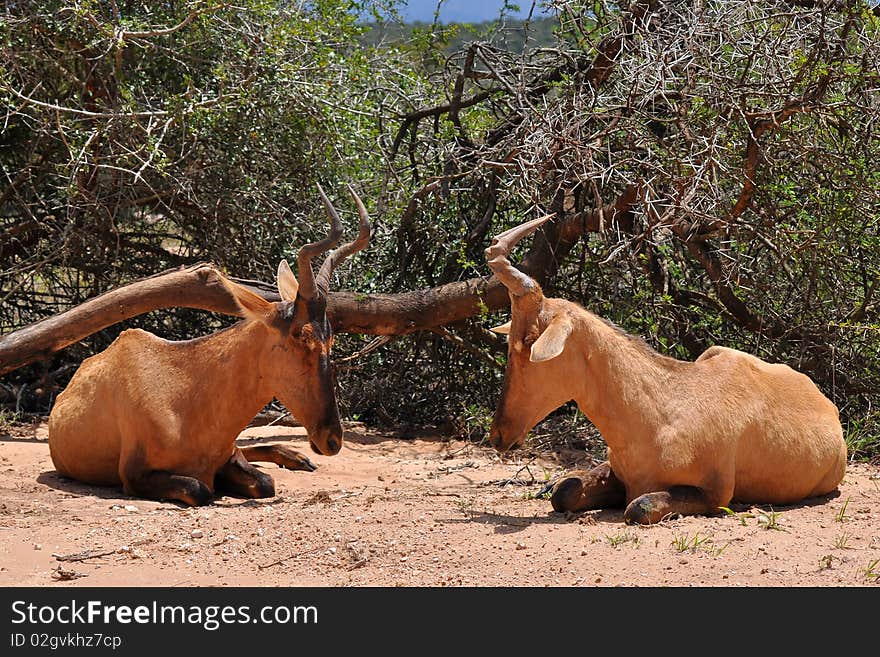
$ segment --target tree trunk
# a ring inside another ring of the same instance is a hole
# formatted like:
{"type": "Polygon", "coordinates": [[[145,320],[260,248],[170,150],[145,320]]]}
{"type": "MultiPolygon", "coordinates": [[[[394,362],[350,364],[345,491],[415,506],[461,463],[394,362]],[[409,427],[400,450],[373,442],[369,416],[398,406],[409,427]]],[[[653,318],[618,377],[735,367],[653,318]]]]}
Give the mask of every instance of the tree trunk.
{"type": "MultiPolygon", "coordinates": [[[[238,307],[220,280],[221,273],[211,264],[201,263],[181,269],[169,270],[107,292],[64,312],[0,337],[0,375],[47,357],[84,338],[114,324],[157,309],[186,307],[239,316],[238,307]]],[[[335,331],[379,335],[401,335],[434,328],[509,306],[508,292],[495,277],[480,277],[422,290],[393,294],[364,295],[349,291],[330,292],[327,313],[335,331]]],[[[520,268],[542,284],[585,232],[600,230],[598,218],[601,213],[608,220],[632,231],[630,210],[639,198],[638,188],[630,187],[613,203],[599,210],[576,214],[545,232],[537,234],[520,268]]],[[[281,300],[273,284],[232,278],[270,301],[281,300]]]]}

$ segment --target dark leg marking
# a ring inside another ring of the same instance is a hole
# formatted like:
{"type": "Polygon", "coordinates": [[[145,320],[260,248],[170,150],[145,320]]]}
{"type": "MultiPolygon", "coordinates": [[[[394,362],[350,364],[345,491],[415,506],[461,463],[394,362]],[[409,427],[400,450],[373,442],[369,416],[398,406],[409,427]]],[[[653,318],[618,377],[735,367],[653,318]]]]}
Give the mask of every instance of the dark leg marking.
{"type": "Polygon", "coordinates": [[[166,471],[153,470],[139,473],[129,477],[124,489],[127,494],[134,496],[158,500],[176,500],[192,506],[200,506],[210,503],[213,498],[213,493],[204,483],[195,478],[171,473],[166,471]]]}
{"type": "Polygon", "coordinates": [[[624,513],[624,519],[627,524],[653,524],[670,515],[713,515],[719,512],[718,506],[710,500],[701,489],[690,486],[674,486],[667,490],[644,494],[634,499],[628,504],[624,513]]]}
{"type": "Polygon", "coordinates": [[[213,498],[213,492],[208,486],[196,478],[162,470],[150,469],[145,458],[143,445],[136,445],[126,455],[120,465],[120,475],[125,493],[134,496],[157,500],[175,500],[191,506],[200,506],[210,503],[213,498]]]}
{"type": "Polygon", "coordinates": [[[240,449],[236,449],[231,458],[216,473],[214,482],[216,490],[235,495],[250,498],[263,498],[275,496],[275,486],[272,477],[249,464],[245,457],[240,449]]]}
{"type": "Polygon", "coordinates": [[[593,509],[620,507],[625,504],[625,487],[611,470],[610,463],[606,461],[588,471],[575,471],[557,482],[552,488],[551,503],[555,511],[561,512],[568,511],[581,511],[593,509]]]}
{"type": "Polygon", "coordinates": [[[317,466],[311,462],[308,458],[299,452],[282,445],[257,445],[259,446],[244,447],[240,450],[246,460],[250,462],[270,462],[275,463],[281,467],[292,470],[298,470],[313,471],[317,469],[317,466]]]}

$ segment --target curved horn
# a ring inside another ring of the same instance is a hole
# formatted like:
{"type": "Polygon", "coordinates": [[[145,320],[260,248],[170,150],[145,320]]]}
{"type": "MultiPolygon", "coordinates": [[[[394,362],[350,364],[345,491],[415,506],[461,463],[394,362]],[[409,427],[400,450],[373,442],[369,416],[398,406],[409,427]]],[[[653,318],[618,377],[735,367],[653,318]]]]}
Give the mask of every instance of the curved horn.
{"type": "Polygon", "coordinates": [[[318,288],[321,294],[326,294],[329,288],[330,277],[334,269],[347,257],[363,249],[369,241],[371,234],[371,226],[369,216],[365,207],[361,200],[351,187],[347,184],[347,188],[356,203],[360,219],[360,228],[358,237],[353,241],[347,243],[330,253],[321,266],[316,282],[318,288]]]}
{"type": "Polygon", "coordinates": [[[549,214],[542,217],[531,220],[508,230],[494,237],[491,245],[484,251],[489,266],[496,276],[513,295],[522,296],[534,290],[538,284],[534,279],[514,267],[507,257],[512,249],[519,241],[533,232],[541,225],[556,215],[549,214]]]}
{"type": "Polygon", "coordinates": [[[339,240],[342,234],[342,224],[338,214],[323,191],[322,187],[318,183],[317,188],[328,215],[330,226],[328,236],[322,240],[304,245],[300,250],[297,257],[299,274],[299,285],[298,296],[306,300],[314,298],[316,291],[315,279],[311,264],[311,260],[317,255],[325,252],[334,246],[339,240]]]}

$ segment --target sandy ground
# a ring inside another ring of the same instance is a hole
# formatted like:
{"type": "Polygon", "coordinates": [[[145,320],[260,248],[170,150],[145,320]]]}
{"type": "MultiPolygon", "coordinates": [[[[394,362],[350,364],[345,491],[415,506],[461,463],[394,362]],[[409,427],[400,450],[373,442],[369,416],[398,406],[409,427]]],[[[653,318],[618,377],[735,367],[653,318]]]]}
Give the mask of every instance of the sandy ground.
{"type": "Polygon", "coordinates": [[[679,518],[649,527],[624,526],[620,509],[564,515],[552,512],[548,501],[533,498],[545,480],[557,476],[584,454],[525,451],[502,458],[490,448],[432,437],[398,438],[350,426],[343,450],[335,457],[312,456],[301,428],[263,427],[249,429],[240,436],[240,444],[283,441],[308,454],[319,467],[314,473],[288,471],[265,464],[276,483],[277,497],[257,502],[226,497],[207,507],[195,508],[126,497],[120,490],[85,486],[56,476],[49,456],[44,424],[0,435],[0,586],[563,586],[860,587],[880,584],[880,467],[857,463],[850,467],[838,495],[788,507],[766,508],[733,507],[737,516],[679,518]]]}

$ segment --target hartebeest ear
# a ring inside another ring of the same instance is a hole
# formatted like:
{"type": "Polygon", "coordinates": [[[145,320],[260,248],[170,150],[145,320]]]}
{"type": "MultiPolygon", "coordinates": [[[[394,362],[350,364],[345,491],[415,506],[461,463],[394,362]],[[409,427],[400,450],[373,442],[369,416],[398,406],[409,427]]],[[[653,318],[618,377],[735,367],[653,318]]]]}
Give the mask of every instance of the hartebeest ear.
{"type": "Polygon", "coordinates": [[[223,278],[222,280],[224,285],[233,297],[240,309],[243,317],[260,321],[269,324],[276,316],[276,308],[274,304],[248,289],[238,284],[223,278]]]}
{"type": "Polygon", "coordinates": [[[498,334],[505,335],[509,335],[511,327],[511,320],[503,324],[489,329],[491,331],[498,334]]]}
{"type": "Polygon", "coordinates": [[[557,315],[552,319],[547,327],[534,343],[531,348],[530,357],[530,362],[543,362],[552,359],[562,353],[566,341],[572,330],[571,320],[566,315],[557,315]]]}
{"type": "Polygon", "coordinates": [[[286,260],[282,260],[279,264],[277,272],[277,283],[279,294],[284,301],[295,301],[299,287],[299,284],[288,263],[286,260]]]}

